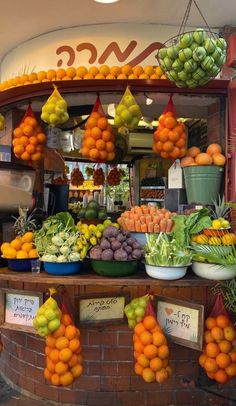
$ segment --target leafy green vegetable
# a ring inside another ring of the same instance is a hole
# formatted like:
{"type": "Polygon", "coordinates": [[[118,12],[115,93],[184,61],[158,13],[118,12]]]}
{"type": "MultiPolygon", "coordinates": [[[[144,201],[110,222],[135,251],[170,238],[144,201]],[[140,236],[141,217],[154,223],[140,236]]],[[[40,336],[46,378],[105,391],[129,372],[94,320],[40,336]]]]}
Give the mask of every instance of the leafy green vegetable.
{"type": "Polygon", "coordinates": [[[183,247],[189,246],[190,242],[191,236],[200,232],[204,229],[211,227],[211,219],[209,215],[208,216],[209,211],[206,207],[200,210],[189,215],[177,215],[173,217],[174,223],[173,235],[179,245],[183,247]]]}
{"type": "Polygon", "coordinates": [[[231,269],[236,272],[236,249],[234,245],[224,246],[218,246],[202,245],[193,243],[192,245],[194,250],[195,254],[200,255],[208,262],[211,263],[229,267],[231,269]]]}

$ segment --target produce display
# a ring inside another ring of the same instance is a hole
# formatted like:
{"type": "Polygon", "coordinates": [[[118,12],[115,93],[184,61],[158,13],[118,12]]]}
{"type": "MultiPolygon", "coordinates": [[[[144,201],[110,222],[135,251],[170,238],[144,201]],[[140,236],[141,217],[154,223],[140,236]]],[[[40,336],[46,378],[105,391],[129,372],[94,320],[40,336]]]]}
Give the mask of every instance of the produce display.
{"type": "Polygon", "coordinates": [[[104,172],[102,168],[97,168],[99,169],[94,170],[92,175],[93,177],[93,181],[95,186],[103,185],[105,181],[105,177],[104,172]]]}
{"type": "Polygon", "coordinates": [[[84,177],[78,166],[74,166],[76,167],[72,170],[71,175],[71,183],[72,185],[77,187],[78,186],[82,185],[84,181],[84,177]]]}
{"type": "Polygon", "coordinates": [[[164,199],[164,190],[152,189],[141,189],[140,194],[140,198],[146,199],[150,198],[151,199],[164,199]]]}
{"type": "Polygon", "coordinates": [[[197,165],[209,165],[224,166],[226,161],[225,157],[222,153],[222,149],[220,145],[216,143],[212,143],[214,144],[211,144],[207,147],[206,152],[201,152],[201,151],[198,147],[194,146],[188,149],[186,155],[186,156],[181,159],[181,166],[183,167],[197,165]]]}
{"type": "Polygon", "coordinates": [[[46,136],[42,128],[38,123],[30,106],[29,106],[23,118],[20,123],[13,131],[13,140],[12,142],[14,155],[18,158],[24,161],[40,161],[43,157],[45,144],[46,140],[46,136]]]}
{"type": "Polygon", "coordinates": [[[50,288],[49,290],[50,292],[50,296],[45,302],[42,306],[40,306],[37,312],[36,316],[33,321],[33,325],[39,335],[39,336],[44,337],[48,336],[48,335],[59,328],[61,321],[60,323],[61,315],[61,310],[60,310],[56,301],[52,296],[56,292],[54,288],[50,288]]]}
{"type": "Polygon", "coordinates": [[[206,371],[207,375],[210,379],[213,379],[219,383],[225,383],[230,379],[236,376],[236,350],[234,346],[236,335],[236,331],[233,324],[227,315],[219,313],[216,317],[210,316],[205,320],[204,345],[203,350],[199,358],[199,365],[206,371]]]}
{"type": "Polygon", "coordinates": [[[159,64],[169,79],[175,83],[177,87],[186,87],[193,88],[198,86],[202,86],[208,82],[219,73],[226,60],[226,55],[227,45],[226,41],[217,34],[213,34],[198,27],[194,32],[189,32],[183,33],[180,37],[176,37],[176,41],[169,46],[161,48],[158,52],[158,56],[159,64]]]}
{"type": "Polygon", "coordinates": [[[95,200],[90,200],[85,208],[84,207],[80,208],[77,214],[79,218],[79,219],[90,220],[104,220],[107,218],[107,214],[105,209],[95,200]]]}
{"type": "Polygon", "coordinates": [[[68,313],[62,313],[60,326],[51,334],[47,335],[46,340],[45,352],[46,356],[46,367],[44,370],[44,376],[53,386],[68,386],[72,384],[76,378],[77,378],[83,373],[83,357],[81,353],[80,331],[73,323],[72,319],[68,313]]]}
{"type": "Polygon", "coordinates": [[[41,117],[42,121],[43,121],[52,127],[54,127],[59,124],[62,124],[68,121],[69,117],[67,110],[67,104],[66,100],[62,97],[58,90],[56,86],[54,84],[54,91],[43,106],[42,109],[41,117]]]}
{"type": "Polygon", "coordinates": [[[109,186],[117,186],[119,185],[121,181],[122,175],[121,171],[116,167],[110,170],[107,176],[106,181],[109,186]]]}
{"type": "Polygon", "coordinates": [[[131,302],[126,305],[124,309],[124,312],[127,318],[129,327],[133,329],[136,325],[136,324],[142,321],[144,316],[147,305],[149,299],[149,295],[148,294],[146,295],[138,298],[134,298],[131,302]]]}
{"type": "Polygon", "coordinates": [[[0,113],[0,131],[2,131],[4,129],[5,125],[5,120],[4,116],[0,113]]]}
{"type": "Polygon", "coordinates": [[[123,96],[121,100],[115,109],[114,125],[118,128],[123,127],[123,126],[131,130],[135,129],[137,127],[142,115],[140,108],[136,102],[129,88],[130,87],[127,87],[123,96]]]}
{"type": "Polygon", "coordinates": [[[104,228],[101,238],[98,239],[97,243],[89,252],[89,258],[97,260],[111,261],[114,260],[118,261],[137,260],[141,259],[143,255],[142,249],[140,245],[135,238],[131,237],[129,233],[124,230],[120,230],[119,228],[112,225],[108,225],[108,226],[104,228]]]}
{"type": "Polygon", "coordinates": [[[153,206],[142,205],[133,207],[128,211],[124,211],[121,215],[117,220],[122,229],[132,232],[156,233],[163,232],[167,233],[172,231],[174,223],[172,217],[177,213],[173,213],[164,208],[160,209],[153,206]]]}

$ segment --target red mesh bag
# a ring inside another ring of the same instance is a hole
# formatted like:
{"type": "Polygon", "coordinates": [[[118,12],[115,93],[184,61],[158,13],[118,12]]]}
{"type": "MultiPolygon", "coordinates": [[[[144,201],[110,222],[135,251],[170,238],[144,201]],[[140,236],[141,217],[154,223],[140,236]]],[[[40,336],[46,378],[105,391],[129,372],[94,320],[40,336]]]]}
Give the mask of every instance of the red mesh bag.
{"type": "Polygon", "coordinates": [[[14,129],[13,134],[13,152],[16,157],[24,161],[32,162],[33,161],[38,161],[42,159],[44,155],[44,151],[46,139],[46,135],[45,135],[41,126],[39,125],[30,105],[29,105],[23,117],[18,126],[14,129]]]}
{"type": "Polygon", "coordinates": [[[236,349],[234,348],[234,344],[236,336],[236,331],[228,313],[225,307],[223,299],[221,294],[218,294],[213,307],[209,315],[205,321],[205,328],[203,342],[204,340],[203,350],[199,358],[199,364],[205,371],[210,379],[213,379],[217,382],[222,384],[227,382],[232,377],[236,376],[236,349]]]}
{"type": "Polygon", "coordinates": [[[46,345],[45,349],[46,357],[46,367],[44,370],[44,376],[52,385],[59,386],[68,386],[72,384],[76,378],[77,378],[83,373],[83,358],[81,354],[80,331],[74,324],[72,313],[72,309],[67,292],[64,288],[62,294],[61,313],[62,311],[61,319],[61,323],[60,327],[46,338],[46,345]]]}
{"type": "Polygon", "coordinates": [[[97,166],[95,170],[93,172],[93,181],[95,186],[102,186],[104,184],[105,180],[105,175],[103,170],[101,166],[99,165],[101,164],[97,164],[97,166]]]}
{"type": "Polygon", "coordinates": [[[152,304],[151,297],[149,297],[144,317],[142,321],[136,324],[134,328],[133,343],[134,341],[134,357],[135,361],[134,370],[136,374],[141,376],[145,382],[154,382],[163,383],[172,375],[172,369],[169,364],[169,347],[165,336],[156,317],[152,304]]]}
{"type": "Polygon", "coordinates": [[[95,162],[109,162],[114,160],[115,156],[115,138],[113,130],[107,119],[103,110],[99,96],[98,95],[93,109],[85,124],[85,130],[82,143],[81,156],[95,162]]]}
{"type": "Polygon", "coordinates": [[[186,155],[187,141],[187,136],[186,129],[185,125],[181,121],[177,119],[177,115],[171,94],[168,103],[165,109],[158,119],[159,124],[156,130],[153,135],[153,151],[162,158],[173,159],[181,158],[186,155]]]}

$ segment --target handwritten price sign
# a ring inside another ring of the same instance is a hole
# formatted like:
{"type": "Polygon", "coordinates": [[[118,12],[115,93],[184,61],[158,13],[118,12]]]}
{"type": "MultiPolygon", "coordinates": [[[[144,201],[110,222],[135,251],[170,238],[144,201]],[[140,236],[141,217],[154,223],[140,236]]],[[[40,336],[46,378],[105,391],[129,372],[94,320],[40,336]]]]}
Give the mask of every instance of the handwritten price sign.
{"type": "Polygon", "coordinates": [[[79,318],[80,322],[89,323],[93,323],[119,321],[123,321],[124,315],[124,309],[126,297],[122,295],[123,296],[114,296],[98,297],[95,295],[94,297],[84,298],[80,298],[79,303],[79,318]]]}
{"type": "Polygon", "coordinates": [[[203,314],[204,306],[195,304],[174,299],[161,297],[156,297],[157,303],[157,318],[165,334],[170,337],[173,342],[195,349],[202,349],[203,325],[203,314]]]}

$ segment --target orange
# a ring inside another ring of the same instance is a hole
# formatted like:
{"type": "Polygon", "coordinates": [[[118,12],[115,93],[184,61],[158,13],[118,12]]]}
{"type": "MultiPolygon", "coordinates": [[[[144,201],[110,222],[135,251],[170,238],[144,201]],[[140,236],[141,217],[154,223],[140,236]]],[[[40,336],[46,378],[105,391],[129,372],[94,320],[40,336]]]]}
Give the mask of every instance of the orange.
{"type": "Polygon", "coordinates": [[[132,70],[133,70],[133,74],[137,76],[138,78],[144,71],[142,66],[136,65],[138,66],[134,66],[132,70]]]}
{"type": "Polygon", "coordinates": [[[163,333],[159,331],[157,331],[153,333],[153,344],[154,344],[159,347],[160,346],[167,343],[166,339],[163,333]]]}
{"type": "Polygon", "coordinates": [[[144,351],[144,345],[140,342],[139,338],[138,340],[134,342],[134,349],[136,352],[143,353],[144,351]]]}
{"type": "Polygon", "coordinates": [[[63,79],[64,76],[66,76],[66,72],[65,69],[61,68],[59,68],[58,70],[57,68],[56,74],[56,78],[60,80],[63,79]]]}
{"type": "Polygon", "coordinates": [[[31,160],[33,161],[37,161],[41,160],[43,156],[42,155],[42,154],[38,152],[31,155],[31,160]]]}
{"type": "Polygon", "coordinates": [[[210,144],[207,148],[206,153],[210,155],[211,156],[215,154],[220,154],[222,151],[222,149],[220,145],[216,143],[214,143],[210,144]]]}
{"type": "Polygon", "coordinates": [[[216,326],[216,318],[209,316],[205,321],[205,325],[208,330],[210,330],[214,327],[216,326]]]}
{"type": "Polygon", "coordinates": [[[66,372],[66,373],[60,376],[60,382],[62,386],[68,386],[72,384],[74,379],[74,378],[71,372],[66,372]]]}
{"type": "Polygon", "coordinates": [[[83,79],[87,80],[88,79],[92,79],[95,77],[90,73],[88,73],[84,75],[83,79]]]}
{"type": "Polygon", "coordinates": [[[94,138],[92,137],[87,137],[84,141],[84,145],[89,149],[95,148],[96,144],[96,142],[94,138]]]}
{"type": "Polygon", "coordinates": [[[107,155],[107,161],[113,161],[115,158],[115,152],[109,152],[107,155]]]}
{"type": "Polygon", "coordinates": [[[134,366],[134,370],[137,375],[142,375],[142,373],[144,368],[137,362],[136,362],[134,366]]]}
{"type": "Polygon", "coordinates": [[[14,248],[9,245],[9,247],[5,247],[3,252],[3,256],[8,259],[12,259],[16,258],[17,252],[14,248]]]}
{"type": "Polygon", "coordinates": [[[52,349],[49,355],[50,360],[55,363],[57,363],[59,360],[59,353],[58,349],[54,348],[56,349],[52,349]]]}
{"type": "Polygon", "coordinates": [[[105,79],[105,76],[103,74],[99,73],[95,75],[94,79],[105,79]]]}
{"type": "Polygon", "coordinates": [[[74,378],[76,378],[80,376],[82,374],[83,370],[83,366],[80,364],[77,365],[71,368],[71,372],[74,378]]]}
{"type": "Polygon", "coordinates": [[[4,242],[3,244],[2,242],[1,249],[2,254],[5,249],[10,247],[10,243],[8,242],[4,242]]]}
{"type": "Polygon", "coordinates": [[[212,337],[217,341],[223,340],[224,338],[224,330],[221,328],[217,326],[212,328],[211,333],[212,337]]]}
{"type": "Polygon", "coordinates": [[[38,253],[36,249],[33,249],[28,252],[28,257],[31,258],[37,258],[38,257],[38,253]]]}
{"type": "Polygon", "coordinates": [[[96,148],[100,151],[102,151],[106,149],[106,143],[101,139],[100,139],[96,141],[96,148]]]}
{"type": "Polygon", "coordinates": [[[46,362],[46,366],[48,370],[52,373],[56,372],[55,371],[55,363],[48,357],[47,356],[46,362]]]}
{"type": "Polygon", "coordinates": [[[99,69],[95,66],[91,66],[88,71],[88,73],[92,75],[94,77],[99,73],[99,69]]]}
{"type": "Polygon", "coordinates": [[[34,133],[34,128],[30,125],[28,125],[26,124],[23,129],[23,133],[28,137],[32,136],[34,133]]]}
{"type": "Polygon", "coordinates": [[[204,365],[207,358],[206,354],[204,354],[202,353],[199,357],[198,361],[201,367],[204,368],[204,365]]]}
{"type": "Polygon", "coordinates": [[[141,341],[143,345],[147,345],[152,344],[152,334],[150,332],[146,331],[142,332],[144,333],[141,333],[140,337],[140,341],[141,341]]]}
{"type": "Polygon", "coordinates": [[[48,356],[51,350],[51,348],[47,346],[45,346],[45,355],[47,355],[48,356]]]}
{"type": "Polygon", "coordinates": [[[225,339],[231,342],[234,341],[235,337],[236,337],[236,333],[234,327],[230,326],[228,326],[224,328],[223,333],[225,339]]]}
{"type": "Polygon", "coordinates": [[[139,337],[142,333],[146,331],[146,330],[142,322],[140,322],[136,324],[134,328],[134,333],[139,337]]]}
{"type": "Polygon", "coordinates": [[[20,249],[22,244],[21,239],[17,238],[16,238],[10,242],[10,246],[17,250],[18,250],[20,249]]]}
{"type": "Polygon", "coordinates": [[[19,140],[19,144],[25,146],[28,144],[29,140],[27,136],[24,135],[20,137],[19,140]]]}
{"type": "Polygon", "coordinates": [[[41,132],[37,134],[37,141],[41,144],[45,143],[46,139],[46,135],[43,133],[41,132]]]}
{"type": "Polygon", "coordinates": [[[159,371],[162,367],[163,363],[162,365],[162,360],[158,357],[156,357],[150,360],[150,367],[154,372],[159,371]]]}
{"type": "Polygon", "coordinates": [[[37,78],[40,82],[44,79],[46,78],[46,72],[45,71],[41,71],[37,73],[37,78]]]}
{"type": "Polygon", "coordinates": [[[102,160],[100,161],[105,162],[107,159],[107,155],[108,155],[106,151],[102,150],[104,151],[99,151],[99,160],[102,160]]]}
{"type": "Polygon", "coordinates": [[[163,151],[161,151],[160,154],[161,157],[166,159],[169,158],[169,154],[167,152],[163,151]]]}
{"type": "Polygon", "coordinates": [[[65,326],[64,324],[61,324],[58,329],[54,331],[52,335],[54,336],[52,337],[58,338],[64,336],[66,327],[65,326]]]}
{"type": "Polygon", "coordinates": [[[63,337],[60,337],[56,339],[56,343],[55,345],[58,350],[61,350],[68,347],[69,345],[69,341],[66,337],[62,336],[63,337]]]}
{"type": "Polygon", "coordinates": [[[100,155],[98,150],[95,148],[94,148],[89,151],[89,155],[90,159],[95,160],[95,161],[99,159],[100,155]]]}
{"type": "MultiPolygon", "coordinates": [[[[187,156],[189,156],[193,158],[194,158],[201,152],[199,148],[195,146],[192,147],[187,150],[187,156]]],[[[212,317],[208,317],[208,319],[213,319],[214,321],[214,318],[212,317]]],[[[207,328],[209,328],[208,326],[207,328]]]]}
{"type": "Polygon", "coordinates": [[[169,129],[173,129],[177,124],[177,120],[173,117],[166,117],[164,121],[164,126],[168,128],[169,129]]]}
{"type": "Polygon", "coordinates": [[[49,69],[46,74],[47,79],[50,80],[54,80],[56,76],[56,71],[53,69],[49,69]]]}
{"type": "Polygon", "coordinates": [[[179,135],[177,131],[175,131],[175,129],[170,131],[169,132],[168,137],[169,135],[169,140],[173,142],[173,143],[177,141],[179,139],[179,135]]]}
{"type": "Polygon", "coordinates": [[[68,364],[61,361],[60,360],[57,364],[56,362],[55,368],[55,372],[59,375],[61,375],[67,372],[68,368],[68,364]]]}
{"type": "Polygon", "coordinates": [[[149,315],[145,317],[144,316],[143,323],[144,327],[148,330],[151,330],[155,328],[157,324],[156,318],[154,316],[150,315],[149,315]]]}
{"type": "Polygon", "coordinates": [[[172,367],[169,365],[166,366],[166,370],[167,372],[169,377],[171,377],[173,372],[172,367]]]}
{"type": "Polygon", "coordinates": [[[104,130],[107,129],[108,123],[108,121],[106,117],[100,117],[97,121],[97,125],[100,129],[104,130]]]}
{"type": "Polygon", "coordinates": [[[166,141],[165,143],[164,141],[163,147],[163,151],[168,152],[172,151],[174,147],[174,144],[170,141],[166,141]]]}
{"type": "Polygon", "coordinates": [[[16,127],[13,132],[14,137],[17,138],[18,138],[24,135],[22,129],[18,127],[16,127]]]}
{"type": "Polygon", "coordinates": [[[230,341],[226,340],[221,340],[223,341],[219,342],[219,345],[218,343],[221,352],[225,353],[229,353],[232,349],[232,345],[230,341]]]}
{"type": "Polygon", "coordinates": [[[29,77],[28,74],[24,74],[20,76],[19,82],[21,85],[28,81],[29,77]]]}
{"type": "Polygon", "coordinates": [[[198,165],[211,165],[212,163],[212,159],[210,155],[206,153],[201,153],[196,156],[195,161],[198,165]]]}
{"type": "Polygon", "coordinates": [[[227,327],[230,323],[230,321],[228,317],[224,315],[218,315],[216,318],[216,322],[217,326],[223,328],[227,327]]]}
{"type": "Polygon", "coordinates": [[[52,374],[46,367],[44,370],[44,375],[45,379],[49,380],[50,382],[52,375],[52,374]]]}
{"type": "Polygon", "coordinates": [[[232,361],[235,362],[236,362],[236,349],[235,349],[229,353],[229,357],[230,356],[232,361]]]}
{"type": "Polygon", "coordinates": [[[151,66],[147,65],[149,66],[145,66],[143,70],[144,70],[144,73],[148,75],[150,77],[153,73],[154,75],[154,68],[155,67],[151,66]]]}
{"type": "Polygon", "coordinates": [[[215,359],[213,358],[207,358],[206,361],[205,359],[204,368],[207,372],[214,373],[219,369],[215,359]]]}
{"type": "Polygon", "coordinates": [[[211,342],[206,345],[206,354],[208,357],[215,358],[219,353],[220,352],[219,347],[216,343],[212,342],[211,342]]]}
{"type": "Polygon", "coordinates": [[[160,131],[159,136],[159,141],[164,142],[168,141],[169,137],[169,130],[166,128],[164,128],[160,131]]]}
{"type": "Polygon", "coordinates": [[[147,79],[145,80],[149,79],[149,75],[145,74],[147,73],[143,73],[139,75],[139,79],[147,79]]]}
{"type": "Polygon", "coordinates": [[[87,68],[83,66],[81,66],[77,68],[76,73],[77,76],[83,78],[88,72],[87,68]]]}
{"type": "Polygon", "coordinates": [[[121,72],[121,68],[117,66],[112,66],[110,69],[110,73],[114,75],[116,78],[121,72]]]}
{"type": "Polygon", "coordinates": [[[231,377],[235,377],[236,375],[236,362],[235,364],[234,362],[230,364],[225,370],[227,374],[231,377]]]}
{"type": "Polygon", "coordinates": [[[59,375],[55,373],[55,375],[54,373],[51,377],[51,381],[52,385],[57,386],[61,385],[60,384],[60,379],[59,375]]]}
{"type": "Polygon", "coordinates": [[[50,347],[51,348],[55,348],[56,342],[56,337],[55,339],[52,335],[48,335],[47,337],[46,335],[46,346],[50,347]]]}
{"type": "Polygon", "coordinates": [[[83,146],[81,149],[81,151],[80,151],[82,156],[85,157],[89,157],[89,149],[88,148],[83,146]]]}
{"type": "Polygon", "coordinates": [[[77,72],[75,68],[73,67],[68,67],[66,70],[66,75],[71,79],[72,79],[76,76],[77,72]]]}
{"type": "Polygon", "coordinates": [[[232,362],[231,358],[228,354],[224,353],[219,353],[216,357],[216,362],[219,367],[224,369],[228,367],[231,363],[232,362]]]}
{"type": "Polygon", "coordinates": [[[24,259],[28,258],[28,254],[27,252],[23,250],[19,250],[18,252],[17,250],[16,257],[18,259],[24,259]]]}
{"type": "Polygon", "coordinates": [[[65,325],[66,326],[73,324],[71,317],[68,313],[63,313],[61,319],[61,323],[65,325]]]}
{"type": "Polygon", "coordinates": [[[66,363],[70,361],[72,357],[72,352],[70,348],[66,348],[62,349],[59,353],[59,359],[64,362],[66,363]]]}
{"type": "Polygon", "coordinates": [[[22,245],[21,249],[27,252],[29,252],[32,248],[33,250],[33,246],[32,243],[26,242],[25,241],[22,245]]]}
{"type": "Polygon", "coordinates": [[[29,144],[25,147],[26,153],[27,151],[30,155],[34,153],[35,151],[35,146],[31,144],[29,144]]]}
{"type": "Polygon", "coordinates": [[[65,334],[64,334],[67,339],[70,340],[71,340],[76,337],[77,333],[77,328],[73,325],[68,325],[65,330],[65,334]]]}
{"type": "Polygon", "coordinates": [[[69,362],[68,363],[69,367],[71,368],[76,365],[78,364],[78,355],[76,354],[72,354],[72,356],[69,362]]]}
{"type": "Polygon", "coordinates": [[[29,137],[29,140],[30,144],[35,145],[36,145],[38,141],[37,142],[37,137],[36,136],[33,136],[29,137]]]}
{"type": "Polygon", "coordinates": [[[91,131],[91,137],[92,137],[96,140],[100,139],[101,137],[102,139],[102,132],[100,128],[96,126],[92,128],[91,131]]]}
{"type": "Polygon", "coordinates": [[[106,150],[109,154],[109,152],[114,152],[115,147],[113,142],[109,141],[106,143],[106,150]]]}
{"type": "Polygon", "coordinates": [[[179,148],[185,147],[186,142],[183,138],[179,138],[179,140],[174,144],[179,148]]]}
{"type": "Polygon", "coordinates": [[[102,137],[103,141],[104,141],[106,142],[111,140],[112,136],[111,132],[107,130],[103,130],[105,131],[102,131],[102,137]]]}
{"type": "Polygon", "coordinates": [[[149,366],[149,360],[144,354],[140,354],[137,359],[137,361],[141,366],[145,368],[149,366]]]}
{"type": "Polygon", "coordinates": [[[127,79],[127,75],[126,75],[122,73],[120,73],[117,77],[117,79],[122,80],[123,80],[127,79]]]}
{"type": "Polygon", "coordinates": [[[100,73],[106,77],[110,72],[110,68],[106,65],[101,65],[99,69],[100,73]]]}
{"type": "Polygon", "coordinates": [[[163,383],[169,378],[168,371],[164,368],[160,369],[162,370],[156,372],[156,374],[155,378],[158,383],[163,383]]]}
{"type": "Polygon", "coordinates": [[[153,369],[146,367],[148,368],[144,368],[142,372],[142,377],[146,383],[147,382],[150,383],[150,382],[154,382],[155,380],[155,373],[151,370],[153,369]]]}
{"type": "Polygon", "coordinates": [[[227,373],[222,369],[219,369],[214,375],[214,379],[219,383],[226,383],[228,381],[229,377],[227,373]]]}
{"type": "Polygon", "coordinates": [[[20,157],[21,159],[25,161],[29,161],[30,159],[30,154],[26,151],[22,153],[20,157]]]}
{"type": "Polygon", "coordinates": [[[97,119],[91,115],[86,122],[86,126],[85,124],[86,129],[89,128],[87,129],[91,129],[97,125],[97,119]]]}
{"type": "Polygon", "coordinates": [[[73,338],[73,339],[69,341],[69,347],[72,352],[77,352],[80,348],[80,342],[78,338],[73,338]]]}
{"type": "Polygon", "coordinates": [[[169,355],[169,350],[168,346],[164,344],[165,345],[161,345],[158,349],[158,354],[159,358],[163,359],[162,360],[168,357],[169,355]]]}
{"type": "Polygon", "coordinates": [[[153,344],[149,344],[144,347],[144,355],[149,359],[155,358],[158,354],[158,348],[153,344]]]}
{"type": "Polygon", "coordinates": [[[159,66],[158,65],[155,69],[155,72],[158,77],[161,77],[163,75],[163,71],[161,67],[159,66]]]}
{"type": "Polygon", "coordinates": [[[128,65],[125,65],[121,67],[121,73],[127,76],[132,73],[132,66],[131,66],[127,64],[128,65]]]}
{"type": "Polygon", "coordinates": [[[178,158],[179,156],[180,158],[181,152],[180,154],[180,149],[178,147],[174,147],[172,151],[170,151],[170,157],[174,159],[178,158]]]}
{"type": "Polygon", "coordinates": [[[138,358],[138,357],[142,354],[136,351],[135,352],[134,350],[133,355],[136,361],[138,358]]]}

